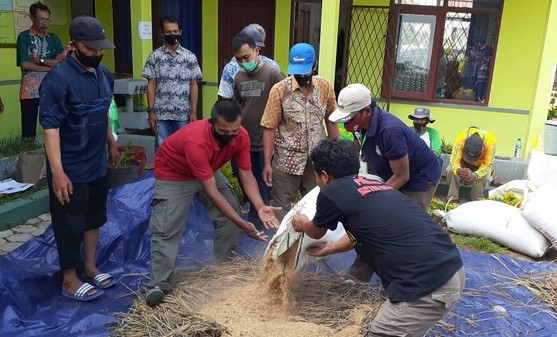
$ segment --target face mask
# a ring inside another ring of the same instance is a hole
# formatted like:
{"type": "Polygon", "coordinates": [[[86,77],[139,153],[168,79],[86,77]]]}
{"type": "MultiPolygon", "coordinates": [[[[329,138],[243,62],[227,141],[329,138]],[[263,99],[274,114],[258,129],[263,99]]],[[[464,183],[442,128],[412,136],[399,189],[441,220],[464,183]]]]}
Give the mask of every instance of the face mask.
{"type": "Polygon", "coordinates": [[[180,37],[180,35],[177,35],[172,34],[168,35],[164,35],[164,38],[167,43],[171,45],[174,45],[179,42],[178,41],[180,37]]]}
{"type": "Polygon", "coordinates": [[[414,127],[417,132],[417,133],[421,133],[426,126],[424,124],[418,123],[413,123],[413,125],[414,127]]]}
{"type": "Polygon", "coordinates": [[[257,65],[256,61],[254,60],[248,62],[242,63],[239,64],[241,68],[245,70],[246,72],[250,73],[254,71],[256,69],[257,65]]]}
{"type": "Polygon", "coordinates": [[[223,135],[218,133],[213,129],[212,128],[212,133],[214,137],[221,145],[225,146],[229,144],[237,135],[223,135]]]}
{"type": "Polygon", "coordinates": [[[85,55],[76,48],[76,50],[75,54],[78,61],[85,66],[89,67],[94,68],[96,69],[100,63],[103,57],[103,55],[97,56],[89,56],[85,55]]]}
{"type": "Polygon", "coordinates": [[[309,86],[311,84],[313,75],[311,74],[309,75],[294,75],[294,77],[299,85],[305,87],[309,86]]]}

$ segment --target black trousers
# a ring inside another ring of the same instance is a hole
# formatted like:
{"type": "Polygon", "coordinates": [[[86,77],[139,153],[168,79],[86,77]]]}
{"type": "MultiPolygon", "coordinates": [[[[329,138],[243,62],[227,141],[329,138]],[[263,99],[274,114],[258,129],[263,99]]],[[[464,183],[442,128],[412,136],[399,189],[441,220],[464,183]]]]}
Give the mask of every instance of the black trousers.
{"type": "Polygon", "coordinates": [[[53,192],[51,182],[49,182],[50,208],[54,235],[58,250],[60,267],[62,270],[79,268],[82,264],[82,260],[80,250],[84,235],[86,231],[99,228],[107,222],[106,203],[108,190],[107,183],[107,178],[104,177],[89,183],[77,184],[73,184],[73,193],[70,197],[70,202],[63,205],[60,204],[53,192]]]}
{"type": "Polygon", "coordinates": [[[36,129],[38,113],[39,103],[39,98],[29,99],[20,100],[21,116],[21,127],[22,125],[21,133],[22,137],[31,138],[35,139],[36,135],[36,129]]]}

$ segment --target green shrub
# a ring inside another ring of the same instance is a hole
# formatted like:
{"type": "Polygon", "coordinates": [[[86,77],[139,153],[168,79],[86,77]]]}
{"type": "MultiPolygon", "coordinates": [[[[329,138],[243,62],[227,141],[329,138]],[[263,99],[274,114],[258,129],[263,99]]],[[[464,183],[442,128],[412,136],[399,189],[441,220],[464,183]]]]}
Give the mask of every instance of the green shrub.
{"type": "Polygon", "coordinates": [[[441,152],[445,154],[451,154],[452,152],[453,145],[449,142],[445,141],[444,137],[443,139],[442,137],[441,144],[441,152]]]}
{"type": "Polygon", "coordinates": [[[17,136],[8,136],[10,137],[0,139],[0,157],[6,157],[19,154],[20,153],[35,150],[41,148],[42,146],[39,142],[34,139],[30,138],[24,138],[17,136]]]}
{"type": "Polygon", "coordinates": [[[244,199],[244,195],[237,178],[234,176],[230,162],[229,162],[223,166],[220,170],[221,172],[227,179],[230,183],[236,196],[241,203],[244,199]]]}

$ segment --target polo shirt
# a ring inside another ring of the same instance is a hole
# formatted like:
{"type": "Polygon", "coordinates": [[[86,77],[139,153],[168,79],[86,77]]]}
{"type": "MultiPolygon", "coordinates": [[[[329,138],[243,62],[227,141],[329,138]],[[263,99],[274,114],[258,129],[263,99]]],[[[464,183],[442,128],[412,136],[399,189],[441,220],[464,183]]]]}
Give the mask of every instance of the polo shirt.
{"type": "Polygon", "coordinates": [[[234,159],[239,168],[245,171],[251,170],[250,152],[250,140],[247,132],[242,126],[238,135],[227,145],[220,147],[212,133],[212,127],[208,120],[202,120],[189,123],[168,137],[161,145],[156,153],[154,174],[158,180],[181,181],[194,180],[205,181],[213,177],[214,173],[232,159],[234,159]]]}
{"type": "Polygon", "coordinates": [[[373,169],[374,173],[382,178],[386,181],[393,175],[389,161],[398,160],[408,155],[409,163],[410,179],[399,189],[402,191],[426,191],[429,182],[437,183],[440,178],[441,172],[438,162],[434,153],[420,137],[397,117],[376,106],[373,111],[362,149],[364,155],[369,166],[373,169]]]}
{"type": "MultiPolygon", "coordinates": [[[[60,56],[63,52],[63,47],[58,36],[48,31],[43,38],[32,27],[20,33],[17,38],[17,49],[16,64],[18,67],[24,62],[28,62],[31,57],[36,57],[46,59],[54,59],[60,56]]],[[[39,97],[39,86],[47,71],[34,71],[22,70],[22,79],[20,89],[20,99],[34,99],[39,97]]]]}
{"type": "MultiPolygon", "coordinates": [[[[112,76],[102,64],[93,72],[88,71],[78,63],[72,56],[68,56],[65,60],[60,62],[49,71],[40,85],[39,112],[39,122],[44,129],[60,129],[60,145],[63,169],[65,173],[73,183],[87,183],[107,175],[107,148],[108,112],[112,98],[114,83],[112,76]]],[[[50,165],[47,159],[47,174],[51,179],[50,165]]]]}
{"type": "Polygon", "coordinates": [[[438,225],[421,207],[398,191],[385,184],[359,176],[347,176],[333,181],[321,189],[316,201],[316,213],[313,220],[315,226],[332,230],[336,229],[338,222],[342,223],[358,255],[371,266],[380,278],[390,302],[412,301],[420,298],[436,290],[446,283],[463,265],[459,252],[448,236],[438,225]]]}

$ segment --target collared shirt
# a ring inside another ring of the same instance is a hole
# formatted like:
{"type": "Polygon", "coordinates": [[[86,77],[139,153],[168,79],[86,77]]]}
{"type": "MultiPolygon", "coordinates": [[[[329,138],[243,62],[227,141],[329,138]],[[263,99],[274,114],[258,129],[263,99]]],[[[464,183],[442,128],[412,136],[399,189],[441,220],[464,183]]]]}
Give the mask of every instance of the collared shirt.
{"type": "Polygon", "coordinates": [[[461,131],[454,142],[449,164],[452,171],[456,176],[457,172],[457,169],[465,167],[471,168],[478,179],[490,174],[493,168],[493,162],[495,154],[496,142],[495,136],[490,132],[475,127],[471,127],[461,131]],[[467,138],[477,132],[484,141],[484,147],[481,156],[476,162],[470,163],[465,163],[462,158],[462,154],[464,150],[464,145],[467,138]]]}
{"type": "MultiPolygon", "coordinates": [[[[39,119],[41,126],[45,129],[60,129],[60,147],[64,172],[73,183],[87,183],[107,175],[107,148],[108,110],[111,103],[114,84],[112,76],[102,64],[93,72],[88,71],[78,63],[72,56],[68,56],[65,60],[60,62],[47,73],[40,87],[40,97],[39,104],[40,108],[39,119]]],[[[48,173],[51,179],[50,165],[48,165],[48,173]]]]}
{"type": "Polygon", "coordinates": [[[198,80],[202,78],[202,74],[198,64],[196,56],[192,52],[181,46],[178,47],[174,56],[170,52],[165,44],[154,51],[148,56],[142,75],[142,76],[148,80],[152,79],[156,81],[156,87],[154,107],[158,120],[189,121],[192,110],[190,98],[190,82],[198,80]]]}
{"type": "Polygon", "coordinates": [[[247,171],[251,170],[249,137],[246,130],[241,127],[238,135],[227,145],[220,147],[212,134],[212,129],[208,120],[200,120],[188,124],[169,136],[161,145],[156,153],[154,174],[156,178],[161,180],[178,181],[196,180],[205,181],[213,177],[214,173],[229,161],[233,159],[241,170],[247,171]]]}
{"type": "MultiPolygon", "coordinates": [[[[218,91],[218,95],[224,98],[228,98],[232,99],[234,95],[233,83],[235,75],[241,69],[234,56],[225,66],[222,73],[221,78],[219,85],[218,91]]],[[[267,63],[272,66],[280,70],[279,64],[275,61],[262,55],[259,56],[261,62],[267,63]]]]}
{"type": "MultiPolygon", "coordinates": [[[[53,33],[47,33],[43,38],[32,26],[31,28],[20,33],[17,38],[17,57],[16,64],[18,67],[24,62],[28,62],[32,57],[36,57],[40,59],[54,59],[63,53],[63,47],[59,38],[53,33]]],[[[22,70],[22,76],[19,99],[32,99],[39,98],[39,87],[47,72],[45,71],[36,71],[22,70]]]]}
{"type": "Polygon", "coordinates": [[[413,191],[418,192],[427,190],[428,182],[437,183],[441,174],[441,169],[434,153],[427,145],[417,134],[417,133],[395,116],[375,106],[373,111],[369,126],[362,149],[367,162],[376,174],[386,181],[393,175],[389,162],[408,156],[409,163],[410,179],[399,189],[402,191],[413,191]]]}
{"type": "Polygon", "coordinates": [[[292,75],[273,86],[260,124],[266,128],[276,130],[274,153],[272,164],[273,168],[293,175],[302,175],[308,159],[310,151],[322,140],[326,138],[324,123],[336,107],[336,98],[333,88],[327,80],[318,76],[314,76],[309,92],[305,94],[292,75]]]}

